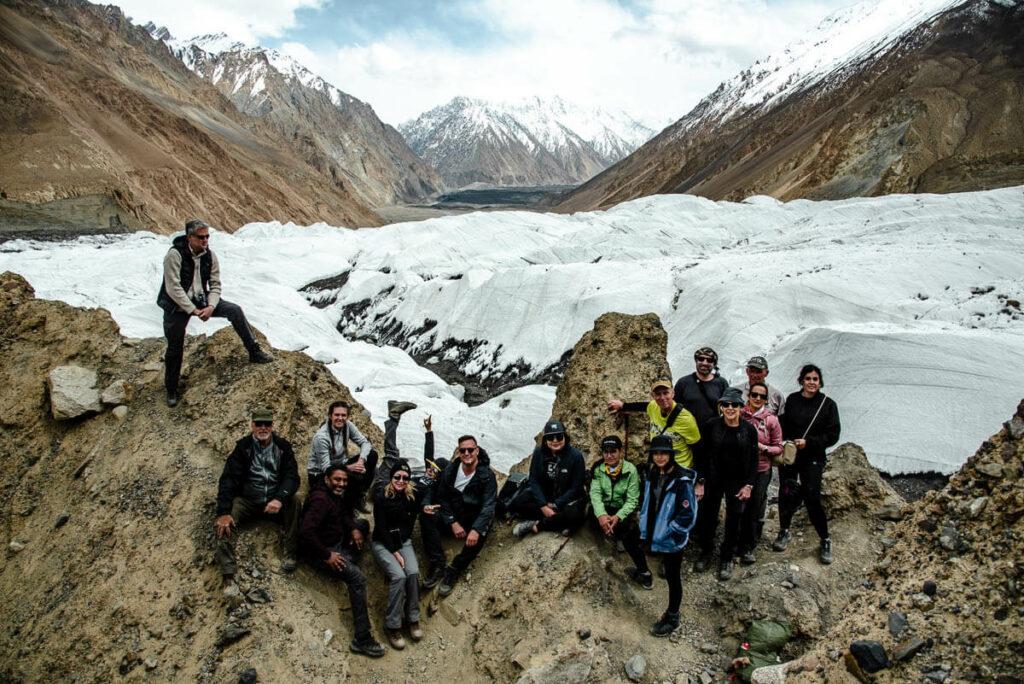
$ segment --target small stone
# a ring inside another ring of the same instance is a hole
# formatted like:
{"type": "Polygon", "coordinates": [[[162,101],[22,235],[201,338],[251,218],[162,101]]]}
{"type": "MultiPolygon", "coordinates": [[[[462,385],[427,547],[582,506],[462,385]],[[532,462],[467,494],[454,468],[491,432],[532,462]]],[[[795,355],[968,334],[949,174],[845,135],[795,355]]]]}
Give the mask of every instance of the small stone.
{"type": "Polygon", "coordinates": [[[124,381],[114,381],[103,390],[100,396],[101,402],[108,405],[121,405],[127,403],[127,393],[124,381]]]}
{"type": "Polygon", "coordinates": [[[926,611],[931,609],[934,605],[934,599],[930,596],[922,592],[914,594],[911,598],[914,607],[926,611]]]}
{"type": "Polygon", "coordinates": [[[54,529],[60,528],[66,524],[70,519],[70,515],[66,510],[58,515],[54,523],[54,529]]]}
{"type": "Polygon", "coordinates": [[[904,662],[911,659],[924,648],[927,646],[927,641],[919,637],[914,637],[898,646],[893,654],[893,659],[898,662],[904,662]]]}
{"type": "Polygon", "coordinates": [[[941,684],[945,682],[949,675],[948,671],[940,669],[936,669],[923,674],[926,679],[937,684],[941,684]]]}
{"type": "Polygon", "coordinates": [[[801,581],[799,572],[790,571],[787,577],[787,581],[793,585],[793,587],[801,587],[801,581]]]}
{"type": "Polygon", "coordinates": [[[330,644],[333,639],[334,635],[332,629],[325,629],[323,637],[325,647],[330,644]]]}
{"type": "Polygon", "coordinates": [[[240,673],[238,682],[241,684],[255,684],[258,680],[257,670],[254,668],[247,668],[240,673]]]}
{"type": "Polygon", "coordinates": [[[117,420],[122,421],[127,417],[128,407],[123,405],[121,405],[114,408],[111,413],[117,420]]]}
{"type": "Polygon", "coordinates": [[[626,661],[624,665],[626,674],[629,679],[634,682],[639,682],[643,679],[646,669],[647,664],[645,658],[641,655],[637,654],[626,661]]]}
{"type": "Polygon", "coordinates": [[[988,502],[988,497],[984,496],[973,499],[968,505],[968,513],[972,519],[979,517],[986,507],[988,502]]]}
{"type": "Polygon", "coordinates": [[[145,668],[148,670],[154,670],[158,665],[158,660],[154,657],[148,657],[144,662],[145,668]]]}
{"type": "Polygon", "coordinates": [[[999,478],[1003,476],[1003,470],[1001,465],[993,462],[986,462],[976,466],[976,469],[981,473],[992,478],[999,478]]]}
{"type": "Polygon", "coordinates": [[[943,549],[950,551],[955,551],[957,547],[958,535],[956,529],[951,526],[945,526],[940,534],[938,542],[943,549]]]}
{"type": "Polygon", "coordinates": [[[718,652],[718,647],[715,643],[711,642],[705,642],[700,646],[700,650],[705,653],[712,654],[718,652]]]}
{"type": "Polygon", "coordinates": [[[282,627],[286,632],[290,634],[294,633],[294,629],[295,629],[293,624],[289,622],[285,622],[282,626],[282,627]]]}
{"type": "Polygon", "coordinates": [[[899,521],[903,519],[904,515],[903,506],[895,504],[888,504],[890,505],[885,505],[876,510],[875,515],[884,520],[895,521],[899,521]]]}
{"type": "Polygon", "coordinates": [[[577,635],[580,640],[584,640],[588,639],[591,635],[591,630],[584,628],[582,628],[577,631],[577,635]]]}
{"type": "Polygon", "coordinates": [[[851,643],[850,648],[850,653],[856,661],[857,665],[865,672],[871,674],[892,666],[884,647],[880,642],[871,640],[859,640],[851,643]]]}
{"type": "Polygon", "coordinates": [[[791,582],[787,580],[783,580],[780,584],[783,588],[788,589],[793,589],[795,585],[791,582]]]}
{"type": "Polygon", "coordinates": [[[937,592],[937,583],[932,580],[926,580],[923,584],[922,592],[927,595],[931,597],[935,596],[937,592]]]}
{"type": "Polygon", "coordinates": [[[899,637],[909,626],[907,615],[905,613],[898,611],[893,611],[889,613],[887,624],[889,632],[895,637],[899,637]]]}
{"type": "Polygon", "coordinates": [[[153,361],[147,363],[143,366],[143,370],[148,371],[163,371],[163,363],[160,361],[153,361]]]}
{"type": "Polygon", "coordinates": [[[215,642],[216,648],[223,648],[239,640],[251,632],[250,628],[228,624],[221,632],[215,642]]]}
{"type": "Polygon", "coordinates": [[[25,544],[21,542],[16,540],[12,540],[9,544],[9,550],[13,553],[18,553],[25,549],[25,544]]]}

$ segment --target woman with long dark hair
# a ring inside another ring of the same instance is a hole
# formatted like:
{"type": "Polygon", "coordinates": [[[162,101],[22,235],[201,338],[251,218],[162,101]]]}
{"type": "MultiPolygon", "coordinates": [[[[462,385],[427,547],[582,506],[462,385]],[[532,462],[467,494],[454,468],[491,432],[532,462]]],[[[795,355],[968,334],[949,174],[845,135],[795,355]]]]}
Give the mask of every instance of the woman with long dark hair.
{"type": "Polygon", "coordinates": [[[791,540],[790,527],[794,513],[803,505],[807,508],[809,518],[820,538],[820,559],[823,564],[830,564],[833,559],[832,544],[829,534],[827,517],[821,502],[821,484],[826,461],[826,449],[838,443],[841,429],[837,404],[822,392],[824,382],[822,370],[812,363],[801,368],[798,378],[801,390],[788,395],[780,421],[784,439],[794,441],[798,452],[793,465],[780,466],[780,486],[779,505],[780,529],[773,546],[774,551],[784,551],[791,540]]]}

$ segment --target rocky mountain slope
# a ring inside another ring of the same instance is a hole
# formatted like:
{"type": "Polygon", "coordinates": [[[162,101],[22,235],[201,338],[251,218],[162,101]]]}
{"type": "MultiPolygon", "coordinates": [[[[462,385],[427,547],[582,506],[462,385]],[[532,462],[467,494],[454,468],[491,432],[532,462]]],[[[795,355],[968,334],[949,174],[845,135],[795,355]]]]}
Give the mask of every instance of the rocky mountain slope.
{"type": "MultiPolygon", "coordinates": [[[[328,399],[351,396],[322,365],[299,353],[277,351],[274,364],[250,367],[230,330],[190,340],[186,358],[188,388],[182,405],[171,411],[159,403],[161,340],[123,338],[107,312],[36,299],[28,283],[10,273],[0,276],[0,350],[10,362],[0,367],[0,520],[6,552],[0,559],[0,586],[6,601],[0,615],[0,679],[15,682],[51,679],[102,682],[113,678],[233,682],[253,668],[260,681],[336,681],[350,676],[360,681],[443,680],[457,661],[462,681],[625,681],[627,661],[645,661],[640,681],[721,681],[751,618],[786,619],[796,635],[782,653],[788,659],[848,638],[836,630],[858,616],[845,610],[847,597],[866,593],[861,584],[877,558],[893,572],[937,573],[940,600],[960,571],[940,556],[914,555],[910,531],[946,494],[905,509],[853,444],[834,451],[823,487],[837,537],[837,562],[827,569],[816,562],[813,534],[799,534],[785,555],[763,552],[758,565],[742,568],[728,584],[704,575],[686,575],[683,606],[686,629],[662,641],[646,632],[667,599],[663,582],[652,592],[640,590],[625,577],[626,559],[585,530],[569,541],[552,534],[516,543],[504,523],[451,597],[424,596],[426,641],[373,661],[347,654],[352,622],[343,589],[307,567],[285,576],[277,571],[276,531],[267,525],[247,529],[238,544],[245,601],[231,610],[218,599],[210,527],[215,481],[232,441],[245,432],[245,415],[255,405],[268,404],[276,411],[277,427],[303,454],[328,399]],[[57,420],[52,416],[58,400],[46,390],[49,371],[66,363],[94,369],[104,399],[79,418],[57,420]]],[[[606,384],[625,383],[643,368],[632,361],[621,366],[601,361],[643,347],[656,357],[665,338],[647,318],[610,315],[576,348],[556,405],[581,443],[615,426],[585,423],[596,393],[606,384]],[[654,346],[612,330],[652,331],[654,346]]],[[[993,498],[979,520],[1011,519],[1018,507],[1019,454],[999,466],[977,465],[993,498]]],[[[1000,545],[999,568],[1020,556],[1020,536],[982,537],[980,529],[953,542],[960,559],[987,543],[1000,545]]],[[[953,675],[958,677],[1006,636],[1000,629],[972,634],[974,650],[957,657],[953,675]]],[[[957,595],[962,614],[986,618],[982,607],[999,598],[990,589],[957,595]]],[[[385,588],[376,568],[364,558],[370,585],[371,617],[379,631],[385,588]]],[[[833,675],[835,664],[826,656],[796,660],[815,679],[833,675]]],[[[974,490],[948,490],[947,514],[976,499],[974,490]]],[[[379,447],[381,434],[358,409],[354,419],[379,447]]],[[[450,444],[459,426],[435,425],[442,451],[450,444]]],[[[800,532],[810,529],[801,515],[796,522],[800,532]]]]}
{"type": "Polygon", "coordinates": [[[228,231],[254,219],[287,219],[306,224],[322,220],[339,225],[377,225],[379,220],[363,199],[341,180],[310,167],[281,135],[261,121],[240,112],[212,86],[190,72],[159,42],[127,20],[119,10],[78,0],[45,3],[13,0],[0,8],[0,212],[4,232],[113,232],[143,228],[164,232],[179,230],[187,218],[197,215],[228,231]]]}
{"type": "Polygon", "coordinates": [[[156,37],[161,37],[191,71],[212,84],[244,113],[266,122],[295,147],[301,156],[320,172],[344,184],[373,206],[414,201],[441,190],[442,182],[437,173],[414,154],[396,130],[380,121],[370,105],[342,92],[289,57],[275,50],[230,41],[223,33],[177,41],[165,30],[149,24],[145,27],[156,37]]]}
{"type": "Polygon", "coordinates": [[[398,127],[413,150],[436,168],[450,186],[460,187],[474,183],[523,186],[575,184],[587,179],[627,155],[652,136],[653,131],[623,112],[591,111],[570,104],[556,97],[550,100],[535,98],[513,103],[497,103],[459,96],[445,105],[437,107],[398,127]]]}
{"type": "Polygon", "coordinates": [[[659,193],[689,193],[714,198],[742,199],[758,193],[776,197],[832,199],[902,192],[951,192],[1009,186],[1024,182],[1024,141],[1019,124],[1024,115],[1024,5],[1014,0],[867,0],[832,15],[805,38],[726,81],[685,116],[627,158],[563,198],[559,210],[570,211],[609,206],[628,199],[659,193]]]}

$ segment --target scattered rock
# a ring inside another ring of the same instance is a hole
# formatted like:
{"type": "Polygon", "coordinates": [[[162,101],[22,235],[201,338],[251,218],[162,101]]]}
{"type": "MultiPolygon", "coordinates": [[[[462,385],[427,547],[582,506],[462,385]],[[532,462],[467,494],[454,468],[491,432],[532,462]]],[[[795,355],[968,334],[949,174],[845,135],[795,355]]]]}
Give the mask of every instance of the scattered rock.
{"type": "Polygon", "coordinates": [[[66,524],[70,519],[70,514],[65,511],[60,513],[55,521],[54,525],[54,529],[60,528],[66,524]]]}
{"type": "Polygon", "coordinates": [[[887,655],[884,647],[880,642],[871,640],[859,640],[851,643],[850,648],[850,653],[864,672],[871,674],[890,667],[892,664],[887,655]]]}
{"type": "Polygon", "coordinates": [[[705,653],[712,654],[718,652],[718,647],[715,643],[711,642],[706,642],[701,645],[700,650],[705,653]]]}
{"type": "Polygon", "coordinates": [[[955,551],[957,547],[958,537],[957,530],[953,527],[948,525],[942,528],[938,541],[939,545],[944,549],[950,551],[955,551]]]}
{"type": "Polygon", "coordinates": [[[909,626],[907,615],[905,613],[898,611],[893,611],[889,613],[888,620],[888,631],[895,637],[899,637],[909,626]]]}
{"type": "Polygon", "coordinates": [[[154,670],[158,665],[158,660],[154,657],[148,657],[144,662],[145,669],[150,671],[154,670]]]}
{"type": "Polygon", "coordinates": [[[127,406],[122,405],[116,407],[112,410],[112,414],[120,421],[123,421],[127,416],[128,410],[127,406]]]}
{"type": "Polygon", "coordinates": [[[895,521],[899,521],[903,519],[904,515],[904,505],[900,504],[886,504],[876,510],[876,516],[884,520],[895,521]]]}
{"type": "Polygon", "coordinates": [[[1003,474],[1003,470],[1000,464],[992,462],[987,462],[976,465],[977,471],[991,478],[1000,478],[1003,474]]]}
{"type": "Polygon", "coordinates": [[[786,680],[787,670],[789,663],[782,663],[780,664],[770,665],[757,668],[752,672],[750,680],[751,684],[784,684],[786,680]]]}
{"type": "Polygon", "coordinates": [[[102,410],[99,393],[95,386],[97,382],[96,371],[75,365],[65,365],[54,368],[48,375],[49,392],[52,416],[59,421],[75,418],[102,410]]]}
{"type": "Polygon", "coordinates": [[[893,653],[893,659],[898,662],[904,662],[911,659],[924,648],[927,646],[927,641],[919,637],[914,637],[899,645],[893,653]]]}
{"type": "Polygon", "coordinates": [[[334,635],[333,631],[330,629],[325,629],[323,637],[323,642],[325,646],[329,645],[333,639],[334,635]]]}
{"type": "Polygon", "coordinates": [[[971,518],[977,518],[986,508],[988,501],[988,497],[983,496],[973,499],[968,505],[968,513],[971,518]]]}
{"type": "Polygon", "coordinates": [[[922,590],[923,593],[931,597],[935,596],[937,592],[937,583],[932,580],[928,580],[924,582],[922,590]]]}
{"type": "Polygon", "coordinates": [[[122,405],[127,403],[127,393],[126,384],[123,380],[118,380],[113,382],[104,389],[100,395],[100,399],[103,404],[112,405],[122,405]]]}
{"type": "Polygon", "coordinates": [[[921,592],[913,595],[911,598],[914,607],[926,611],[931,609],[934,605],[934,599],[927,594],[921,592]]]}
{"type": "Polygon", "coordinates": [[[25,549],[25,544],[21,542],[16,540],[12,540],[9,544],[8,549],[13,553],[18,553],[25,549]]]}
{"type": "Polygon", "coordinates": [[[577,631],[577,635],[580,640],[584,640],[588,639],[591,635],[591,630],[584,628],[582,628],[577,631]]]}
{"type": "Polygon", "coordinates": [[[645,658],[641,655],[637,654],[626,661],[624,666],[627,677],[634,682],[641,682],[646,671],[647,664],[645,658]]]}
{"type": "Polygon", "coordinates": [[[255,684],[258,680],[257,670],[254,668],[247,668],[240,673],[238,682],[241,684],[255,684]]]}
{"type": "Polygon", "coordinates": [[[216,648],[223,648],[239,640],[250,633],[251,629],[238,625],[233,625],[229,624],[222,629],[215,642],[216,648]]]}

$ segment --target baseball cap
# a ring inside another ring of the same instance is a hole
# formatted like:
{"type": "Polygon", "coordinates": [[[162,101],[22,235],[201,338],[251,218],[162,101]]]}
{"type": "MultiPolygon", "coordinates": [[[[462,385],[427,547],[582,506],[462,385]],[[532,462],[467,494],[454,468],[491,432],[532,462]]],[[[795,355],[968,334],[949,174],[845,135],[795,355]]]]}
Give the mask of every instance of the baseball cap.
{"type": "Polygon", "coordinates": [[[747,361],[746,366],[748,367],[755,368],[761,370],[768,370],[768,364],[766,360],[763,356],[753,356],[747,361]]]}

